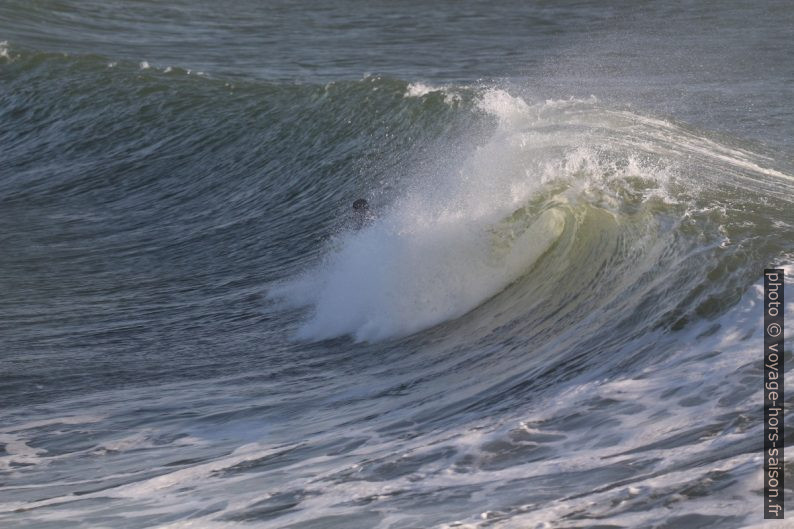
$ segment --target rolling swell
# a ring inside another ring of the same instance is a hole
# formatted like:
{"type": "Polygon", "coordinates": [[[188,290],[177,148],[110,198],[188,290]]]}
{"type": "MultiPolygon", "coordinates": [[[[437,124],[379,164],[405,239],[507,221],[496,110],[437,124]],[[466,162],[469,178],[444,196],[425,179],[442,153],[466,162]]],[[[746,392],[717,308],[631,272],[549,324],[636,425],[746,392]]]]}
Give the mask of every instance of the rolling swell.
{"type": "MultiPolygon", "coordinates": [[[[209,319],[226,322],[229,331],[262,320],[255,298],[265,277],[290,271],[315,252],[318,235],[334,226],[343,201],[376,185],[388,170],[405,162],[413,146],[456,125],[452,110],[438,96],[420,100],[404,97],[406,82],[375,78],[324,85],[300,85],[215,79],[174,68],[143,68],[139,63],[112,63],[104,58],[36,52],[7,45],[3,60],[2,96],[4,160],[0,194],[3,234],[7,250],[2,256],[4,297],[11,302],[3,326],[16,346],[84,348],[92,345],[120,347],[132,338],[147,343],[172,343],[182,351],[184,334],[209,319]],[[372,159],[385,155],[392,165],[371,171],[372,159]],[[37,324],[44,320],[53,323],[43,337],[37,324]],[[228,300],[243,300],[235,311],[228,312],[228,300]],[[76,327],[82,337],[76,342],[66,336],[76,327]],[[100,318],[102,325],[84,324],[100,318]]],[[[65,367],[71,382],[50,391],[78,391],[82,384],[104,384],[79,364],[65,367]]],[[[137,347],[129,347],[128,354],[162,376],[183,376],[157,358],[138,359],[137,347]]],[[[44,397],[21,380],[13,393],[20,399],[44,397]]],[[[211,371],[219,367],[198,348],[199,363],[211,371]]],[[[130,365],[130,379],[140,366],[130,365]]]]}
{"type": "Polygon", "coordinates": [[[756,365],[753,337],[759,269],[774,263],[790,267],[791,191],[791,161],[752,144],[592,100],[540,100],[511,85],[434,86],[380,77],[320,84],[277,83],[202,75],[183,69],[5,47],[2,60],[3,158],[0,201],[3,332],[10,352],[25,352],[25,367],[2,379],[7,404],[18,406],[4,418],[2,467],[16,482],[4,486],[0,520],[42,522],[129,524],[139,526],[196,523],[209,527],[245,522],[266,526],[312,523],[325,527],[447,527],[464,518],[470,526],[599,523],[641,525],[668,516],[668,506],[726,493],[736,499],[730,508],[705,498],[696,515],[671,520],[679,526],[741,526],[755,499],[756,365]],[[354,233],[344,220],[352,199],[367,196],[379,213],[373,225],[354,233]],[[22,404],[40,403],[50,422],[29,421],[22,404]]]}

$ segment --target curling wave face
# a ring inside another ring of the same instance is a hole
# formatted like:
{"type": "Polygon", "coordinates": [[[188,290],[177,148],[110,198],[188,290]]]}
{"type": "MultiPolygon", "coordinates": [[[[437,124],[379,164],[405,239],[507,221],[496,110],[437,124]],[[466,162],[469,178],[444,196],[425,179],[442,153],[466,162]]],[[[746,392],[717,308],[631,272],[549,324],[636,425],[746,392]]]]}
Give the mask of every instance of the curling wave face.
{"type": "MultiPolygon", "coordinates": [[[[766,160],[751,153],[714,142],[671,123],[601,106],[597,101],[549,101],[532,105],[499,89],[486,89],[474,97],[473,112],[483,112],[497,120],[482,142],[458,158],[450,158],[443,153],[388,207],[374,224],[361,231],[342,231],[329,243],[319,265],[273,289],[270,295],[310,309],[310,316],[297,333],[300,338],[320,339],[349,334],[360,340],[376,340],[413,333],[464,315],[522,278],[519,290],[550,283],[563,298],[568,284],[583,310],[597,310],[606,298],[622,298],[627,313],[657,297],[671,304],[675,297],[652,290],[655,282],[665,285],[674,269],[685,270],[707,252],[711,265],[719,267],[735,253],[730,243],[738,224],[752,221],[721,218],[739,188],[750,194],[757,193],[756,182],[766,177],[783,181],[772,199],[785,200],[784,188],[791,177],[763,166],[766,160]],[[582,303],[590,292],[599,307],[582,303]]],[[[730,295],[719,284],[702,306],[657,311],[654,324],[687,318],[686,309],[716,315],[730,295]]],[[[693,284],[683,283],[679,295],[686,298],[693,284]]]]}

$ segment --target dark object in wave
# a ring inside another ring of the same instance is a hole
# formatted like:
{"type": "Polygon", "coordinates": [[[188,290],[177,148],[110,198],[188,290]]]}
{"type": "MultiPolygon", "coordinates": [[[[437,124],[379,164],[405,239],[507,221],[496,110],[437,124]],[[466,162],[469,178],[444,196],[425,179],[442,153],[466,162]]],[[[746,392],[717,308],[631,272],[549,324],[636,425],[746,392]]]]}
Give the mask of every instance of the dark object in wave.
{"type": "Polygon", "coordinates": [[[353,229],[359,230],[369,225],[375,220],[375,216],[370,209],[367,200],[362,198],[354,201],[353,206],[353,229]]]}

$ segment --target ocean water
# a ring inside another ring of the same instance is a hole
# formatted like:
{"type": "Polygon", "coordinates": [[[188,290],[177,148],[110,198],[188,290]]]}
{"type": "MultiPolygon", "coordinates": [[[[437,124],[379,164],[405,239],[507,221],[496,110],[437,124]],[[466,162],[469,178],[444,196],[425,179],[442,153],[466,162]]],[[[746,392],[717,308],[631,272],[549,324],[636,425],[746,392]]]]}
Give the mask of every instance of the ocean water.
{"type": "Polygon", "coordinates": [[[46,0],[1,0],[0,5],[0,526],[6,528],[280,528],[301,529],[594,528],[717,529],[792,526],[762,519],[762,269],[784,267],[788,300],[794,300],[794,8],[790,2],[469,2],[46,0]],[[367,198],[375,219],[354,230],[351,203],[367,198]]]}

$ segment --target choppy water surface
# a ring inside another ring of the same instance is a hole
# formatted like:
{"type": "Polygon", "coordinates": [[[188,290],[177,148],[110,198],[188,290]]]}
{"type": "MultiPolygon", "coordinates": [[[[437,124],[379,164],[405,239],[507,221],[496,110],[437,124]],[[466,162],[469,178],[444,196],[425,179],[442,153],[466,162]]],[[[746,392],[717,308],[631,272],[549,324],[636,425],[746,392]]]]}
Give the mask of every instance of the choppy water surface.
{"type": "Polygon", "coordinates": [[[761,271],[774,265],[794,274],[793,11],[786,2],[612,6],[589,3],[312,3],[240,1],[231,6],[205,2],[95,2],[7,0],[0,7],[0,526],[9,527],[545,528],[693,528],[786,527],[762,520],[761,271]],[[376,218],[359,231],[351,228],[350,203],[367,197],[376,218]]]}

